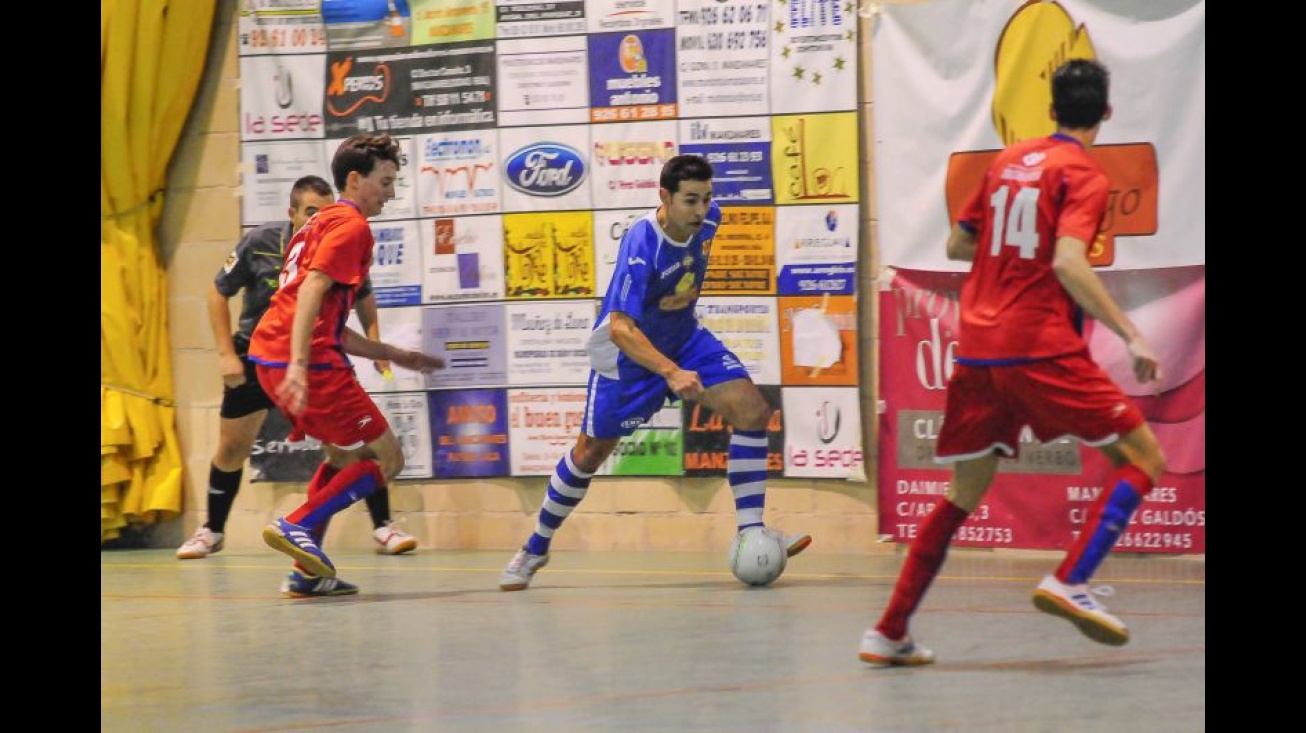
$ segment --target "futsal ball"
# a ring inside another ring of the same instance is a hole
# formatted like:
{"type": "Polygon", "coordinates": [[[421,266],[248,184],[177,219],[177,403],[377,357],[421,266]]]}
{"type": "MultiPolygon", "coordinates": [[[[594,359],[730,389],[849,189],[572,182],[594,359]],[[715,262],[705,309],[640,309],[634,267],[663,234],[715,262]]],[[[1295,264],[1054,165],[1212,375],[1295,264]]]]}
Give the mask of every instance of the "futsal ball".
{"type": "Polygon", "coordinates": [[[771,583],[781,575],[786,565],[787,557],[784,537],[779,531],[769,528],[756,526],[747,528],[737,535],[731,547],[728,558],[732,572],[737,579],[750,586],[765,586],[771,583]]]}

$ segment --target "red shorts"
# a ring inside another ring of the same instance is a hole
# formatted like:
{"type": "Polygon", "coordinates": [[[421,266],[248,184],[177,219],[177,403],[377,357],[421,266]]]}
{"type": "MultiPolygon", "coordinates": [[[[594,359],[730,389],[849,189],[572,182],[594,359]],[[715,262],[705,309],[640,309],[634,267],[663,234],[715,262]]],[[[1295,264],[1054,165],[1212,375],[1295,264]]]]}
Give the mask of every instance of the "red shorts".
{"type": "Polygon", "coordinates": [[[276,395],[276,388],[284,378],[287,369],[257,364],[257,373],[259,381],[268,395],[291,423],[294,431],[347,450],[354,450],[381,437],[389,428],[386,418],[360,384],[352,369],[309,369],[308,374],[308,398],[306,407],[300,414],[291,416],[276,395]]]}
{"type": "Polygon", "coordinates": [[[1019,455],[1021,429],[1028,424],[1038,442],[1050,442],[1069,436],[1096,447],[1113,442],[1146,422],[1142,413],[1086,351],[1021,365],[980,367],[957,364],[947,390],[945,416],[936,447],[936,459],[942,463],[984,456],[994,451],[1011,458],[1019,455]]]}

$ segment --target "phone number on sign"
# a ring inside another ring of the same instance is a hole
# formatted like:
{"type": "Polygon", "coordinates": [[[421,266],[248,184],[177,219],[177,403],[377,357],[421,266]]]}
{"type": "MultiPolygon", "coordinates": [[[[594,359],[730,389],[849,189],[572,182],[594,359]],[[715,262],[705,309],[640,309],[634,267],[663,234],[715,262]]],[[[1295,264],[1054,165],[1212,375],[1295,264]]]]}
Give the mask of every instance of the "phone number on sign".
{"type": "Polygon", "coordinates": [[[282,27],[264,28],[254,27],[242,36],[242,44],[248,48],[281,49],[301,49],[323,47],[326,42],[325,28],[292,28],[282,27]]]}
{"type": "Polygon", "coordinates": [[[1150,532],[1132,532],[1121,535],[1114,549],[1125,550],[1132,548],[1143,549],[1191,549],[1193,545],[1192,534],[1180,533],[1150,532]]]}
{"type": "Polygon", "coordinates": [[[1000,544],[1011,544],[1013,540],[1013,534],[1010,527],[988,527],[960,526],[953,535],[954,541],[971,542],[980,542],[1000,544]]]}

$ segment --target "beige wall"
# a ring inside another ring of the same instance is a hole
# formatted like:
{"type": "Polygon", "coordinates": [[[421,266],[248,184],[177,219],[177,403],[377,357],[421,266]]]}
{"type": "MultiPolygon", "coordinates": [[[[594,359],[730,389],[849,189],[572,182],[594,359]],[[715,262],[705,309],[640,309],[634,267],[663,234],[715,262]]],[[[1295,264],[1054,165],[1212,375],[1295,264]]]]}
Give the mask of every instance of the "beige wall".
{"type": "MultiPolygon", "coordinates": [[[[178,542],[203,522],[209,462],[216,445],[221,386],[213,340],[206,320],[205,299],[213,277],[240,235],[240,212],[236,0],[220,0],[205,75],[193,110],[171,166],[160,239],[167,260],[169,287],[169,325],[174,359],[178,424],[185,469],[183,517],[159,528],[154,541],[160,544],[178,542]]],[[[878,519],[875,507],[874,395],[876,351],[873,278],[878,263],[871,245],[874,230],[873,179],[870,168],[871,104],[863,105],[862,267],[860,277],[862,404],[867,483],[821,480],[773,480],[768,489],[766,520],[772,526],[814,535],[813,553],[892,552],[900,546],[876,543],[878,519]]],[[[725,479],[658,479],[600,478],[552,544],[557,550],[588,549],[725,550],[735,526],[732,496],[725,479]]],[[[429,549],[514,549],[530,534],[547,482],[542,478],[397,483],[391,488],[392,512],[429,549]]],[[[248,483],[248,471],[227,527],[226,544],[231,548],[262,546],[258,530],[271,519],[296,507],[304,499],[304,484],[248,483]]],[[[370,521],[361,503],[335,517],[326,542],[337,548],[370,548],[370,521]]],[[[869,99],[869,50],[863,48],[863,99],[869,99]]],[[[862,38],[869,38],[869,26],[862,22],[862,38]]]]}

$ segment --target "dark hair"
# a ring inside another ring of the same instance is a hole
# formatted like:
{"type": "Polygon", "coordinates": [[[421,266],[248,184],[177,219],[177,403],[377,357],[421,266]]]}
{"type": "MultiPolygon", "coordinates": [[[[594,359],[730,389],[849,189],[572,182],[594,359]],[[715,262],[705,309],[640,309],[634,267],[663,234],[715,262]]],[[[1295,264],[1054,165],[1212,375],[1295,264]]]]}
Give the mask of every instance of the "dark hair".
{"type": "Polygon", "coordinates": [[[689,154],[675,155],[665,163],[661,171],[659,185],[673,195],[677,192],[680,182],[685,180],[704,181],[711,181],[714,172],[710,163],[704,158],[698,155],[689,154]]]}
{"type": "Polygon", "coordinates": [[[324,197],[333,196],[333,191],[325,179],[315,175],[305,175],[294,182],[290,194],[290,207],[298,209],[303,194],[310,191],[324,197]]]}
{"type": "Polygon", "coordinates": [[[370,175],[377,161],[386,160],[393,162],[397,167],[401,166],[399,145],[388,134],[360,133],[346,139],[341,143],[333,157],[331,168],[336,187],[341,193],[345,190],[348,174],[357,170],[362,176],[370,175]]]}
{"type": "Polygon", "coordinates": [[[1072,59],[1061,65],[1053,74],[1051,82],[1052,102],[1058,126],[1070,129],[1089,129],[1099,124],[1106,113],[1108,105],[1109,73],[1105,66],[1095,60],[1085,59],[1072,59]]]}

